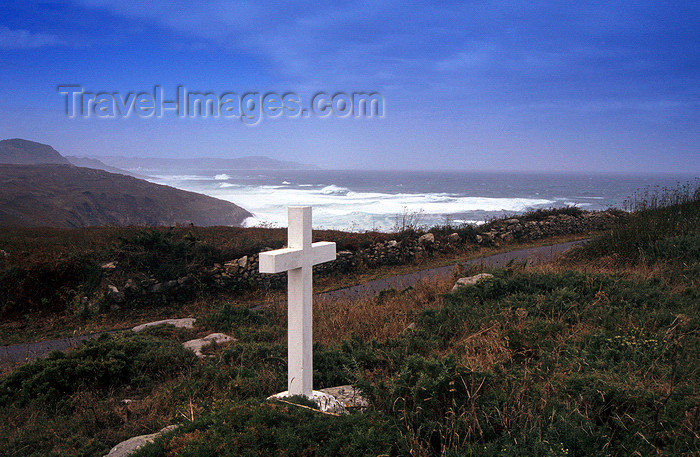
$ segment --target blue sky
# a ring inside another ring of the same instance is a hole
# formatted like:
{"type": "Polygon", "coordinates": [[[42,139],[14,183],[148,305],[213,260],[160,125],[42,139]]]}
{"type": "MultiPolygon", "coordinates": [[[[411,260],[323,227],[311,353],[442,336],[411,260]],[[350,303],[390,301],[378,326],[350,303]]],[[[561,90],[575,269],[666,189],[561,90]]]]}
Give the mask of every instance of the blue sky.
{"type": "Polygon", "coordinates": [[[173,157],[232,157],[258,155],[316,164],[326,168],[428,169],[604,172],[700,172],[700,4],[696,2],[502,2],[337,2],[329,3],[240,1],[228,2],[82,0],[73,2],[4,1],[0,8],[0,138],[24,138],[50,144],[65,155],[111,155],[173,157]],[[316,92],[380,92],[385,100],[383,118],[290,117],[264,118],[254,127],[233,119],[161,117],[66,117],[65,98],[56,87],[76,84],[88,92],[133,93],[152,91],[157,84],[172,99],[181,85],[192,91],[223,93],[297,93],[305,105],[316,92]]]}

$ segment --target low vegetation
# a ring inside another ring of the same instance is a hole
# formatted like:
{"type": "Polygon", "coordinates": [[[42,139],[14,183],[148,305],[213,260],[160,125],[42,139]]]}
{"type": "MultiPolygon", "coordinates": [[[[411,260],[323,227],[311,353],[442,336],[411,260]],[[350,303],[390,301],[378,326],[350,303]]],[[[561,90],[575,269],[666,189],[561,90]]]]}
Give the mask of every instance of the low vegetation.
{"type": "MultiPolygon", "coordinates": [[[[94,292],[105,275],[101,265],[114,261],[118,266],[114,275],[132,277],[150,277],[160,280],[171,280],[229,260],[259,252],[266,248],[280,248],[286,243],[286,229],[224,227],[191,227],[179,226],[152,228],[130,227],[107,227],[76,229],[18,228],[3,228],[0,235],[0,319],[16,319],[28,315],[36,317],[37,313],[60,313],[69,311],[75,301],[94,292]]],[[[333,231],[316,231],[313,236],[336,241],[339,250],[364,248],[376,241],[389,239],[389,233],[357,233],[333,231]]],[[[206,295],[209,291],[201,290],[199,295],[206,295]]]]}
{"type": "Polygon", "coordinates": [[[689,183],[672,189],[665,188],[654,191],[648,190],[638,192],[625,202],[626,209],[632,212],[634,217],[610,231],[606,236],[600,237],[593,243],[588,244],[585,254],[590,258],[615,255],[620,261],[633,264],[659,261],[669,261],[676,264],[692,262],[698,255],[698,227],[700,227],[700,184],[696,181],[694,185],[689,183]]]}
{"type": "MultiPolygon", "coordinates": [[[[107,272],[111,283],[123,285],[130,279],[139,282],[144,280],[167,281],[183,278],[188,275],[195,276],[217,264],[257,253],[265,249],[277,249],[286,243],[286,229],[270,228],[211,227],[175,226],[150,228],[140,227],[98,227],[77,229],[21,228],[3,228],[0,237],[0,319],[18,321],[48,316],[68,316],[72,313],[77,315],[79,325],[83,324],[86,309],[83,297],[94,297],[105,293],[107,272]],[[104,264],[113,264],[115,268],[104,270],[104,264]]],[[[314,239],[336,241],[338,251],[357,251],[391,239],[416,241],[422,234],[429,232],[445,246],[450,245],[449,236],[456,233],[463,244],[451,256],[458,256],[468,251],[477,249],[476,239],[479,232],[488,229],[488,224],[481,227],[465,224],[456,225],[449,223],[429,228],[419,225],[419,214],[403,214],[403,222],[394,233],[364,232],[365,233],[319,230],[314,232],[314,239]]],[[[199,282],[186,293],[175,297],[182,302],[220,292],[208,282],[199,282]]],[[[539,217],[540,213],[549,215],[570,214],[574,208],[560,208],[524,213],[523,218],[539,217]]],[[[145,301],[138,306],[149,306],[154,304],[145,301]]],[[[3,335],[0,329],[0,340],[7,342],[3,335]]],[[[101,306],[91,306],[92,313],[101,306]]]]}
{"type": "MultiPolygon", "coordinates": [[[[193,330],[154,328],[141,335],[122,334],[103,337],[73,352],[30,363],[0,379],[0,455],[102,455],[123,438],[155,431],[173,422],[181,426],[139,451],[139,456],[180,456],[247,455],[566,456],[695,455],[700,453],[700,337],[699,291],[700,239],[698,190],[690,188],[675,190],[678,199],[642,199],[627,222],[555,264],[542,267],[513,266],[491,272],[495,278],[450,292],[454,281],[435,280],[402,290],[390,290],[365,300],[315,302],[314,387],[319,388],[348,384],[358,386],[370,402],[369,410],[338,417],[292,405],[266,401],[267,396],[286,389],[286,309],[276,304],[255,311],[226,300],[214,304],[193,330]],[[234,345],[209,349],[209,357],[201,361],[181,350],[180,340],[209,331],[225,331],[239,339],[234,345]]],[[[184,239],[175,237],[166,242],[189,243],[184,239]]]]}

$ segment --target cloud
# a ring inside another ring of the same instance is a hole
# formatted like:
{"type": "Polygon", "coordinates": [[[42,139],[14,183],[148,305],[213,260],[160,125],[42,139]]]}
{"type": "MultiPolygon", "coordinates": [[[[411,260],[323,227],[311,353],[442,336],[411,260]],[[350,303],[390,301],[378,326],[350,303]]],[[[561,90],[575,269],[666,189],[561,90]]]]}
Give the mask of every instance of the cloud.
{"type": "Polygon", "coordinates": [[[232,2],[215,1],[206,3],[177,1],[122,2],[107,0],[81,0],[84,6],[106,10],[118,16],[153,22],[195,41],[205,40],[212,45],[252,55],[263,60],[278,77],[314,85],[325,82],[352,85],[367,81],[381,84],[396,83],[397,79],[416,74],[436,58],[446,58],[454,44],[454,29],[443,27],[450,13],[436,7],[411,5],[400,2],[387,2],[380,5],[357,2],[340,2],[332,4],[314,4],[312,8],[305,2],[270,2],[266,3],[242,1],[232,2]]]}
{"type": "Polygon", "coordinates": [[[12,30],[4,26],[0,26],[0,50],[14,50],[31,49],[54,46],[62,46],[68,44],[63,40],[54,34],[35,33],[25,30],[12,30]]]}
{"type": "Polygon", "coordinates": [[[686,44],[697,40],[696,29],[687,27],[688,17],[697,17],[698,9],[690,4],[672,10],[656,5],[591,6],[553,0],[544,3],[518,2],[506,8],[499,2],[472,3],[458,2],[370,2],[344,1],[316,4],[293,0],[264,2],[247,0],[202,2],[153,0],[124,2],[120,0],[78,0],[83,6],[137,21],[145,21],[176,32],[182,37],[181,50],[206,45],[208,49],[230,50],[253,59],[281,85],[318,90],[370,90],[402,92],[395,100],[417,92],[444,102],[447,94],[456,103],[538,103],[550,100],[576,102],[623,93],[627,96],[667,97],[666,87],[675,86],[680,71],[686,71],[686,79],[697,80],[696,70],[684,70],[693,66],[699,55],[686,44]]]}

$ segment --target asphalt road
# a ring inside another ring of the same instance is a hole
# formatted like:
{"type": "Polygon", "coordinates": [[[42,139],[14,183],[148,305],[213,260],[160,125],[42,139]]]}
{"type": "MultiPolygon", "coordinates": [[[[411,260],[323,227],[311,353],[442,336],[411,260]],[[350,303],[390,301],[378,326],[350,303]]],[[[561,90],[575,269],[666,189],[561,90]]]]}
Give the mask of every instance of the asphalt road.
{"type": "MultiPolygon", "coordinates": [[[[453,274],[454,270],[460,266],[481,265],[489,267],[502,267],[511,262],[527,262],[531,264],[547,262],[557,255],[585,241],[576,241],[547,246],[536,247],[511,251],[475,259],[460,263],[377,280],[341,289],[326,292],[318,295],[325,298],[334,299],[353,299],[378,293],[383,290],[392,288],[401,289],[411,286],[426,278],[445,277],[453,274]]],[[[63,351],[76,347],[84,340],[97,338],[101,333],[95,333],[66,338],[27,343],[23,343],[0,347],[0,372],[15,365],[46,356],[54,350],[63,351]]]]}
{"type": "Polygon", "coordinates": [[[445,277],[452,275],[456,269],[473,265],[480,265],[493,268],[503,267],[511,262],[535,264],[549,261],[556,255],[584,242],[583,240],[517,250],[474,259],[456,264],[439,267],[387,278],[380,279],[357,285],[320,294],[323,298],[332,298],[353,299],[368,295],[376,294],[383,290],[392,288],[401,289],[411,286],[426,278],[445,277]]]}

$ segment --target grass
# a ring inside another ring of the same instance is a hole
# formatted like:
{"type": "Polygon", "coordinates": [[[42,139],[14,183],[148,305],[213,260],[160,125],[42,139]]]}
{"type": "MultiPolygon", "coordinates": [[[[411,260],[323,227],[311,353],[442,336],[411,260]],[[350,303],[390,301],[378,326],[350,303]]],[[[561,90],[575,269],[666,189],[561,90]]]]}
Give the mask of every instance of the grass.
{"type": "Polygon", "coordinates": [[[145,335],[112,335],[69,354],[31,363],[0,379],[0,455],[103,455],[120,440],[177,423],[181,427],[142,449],[137,456],[273,455],[564,456],[697,455],[700,451],[700,331],[698,263],[697,195],[689,200],[630,214],[636,232],[621,225],[602,237],[606,250],[592,243],[557,263],[534,267],[517,266],[491,271],[494,279],[450,293],[453,281],[432,280],[404,290],[392,290],[357,301],[316,301],[314,312],[314,387],[319,388],[347,384],[358,386],[371,403],[368,412],[336,417],[264,399],[286,388],[286,309],[274,305],[255,312],[231,296],[210,304],[198,328],[185,335],[169,328],[152,329],[145,335]],[[224,331],[239,338],[235,344],[208,350],[209,357],[200,361],[182,354],[177,343],[188,336],[211,331],[224,331]],[[669,214],[684,219],[671,221],[674,228],[650,234],[669,214]],[[646,246],[638,256],[629,246],[646,246]]]}
{"type": "MultiPolygon", "coordinates": [[[[173,304],[125,309],[116,312],[87,315],[71,312],[82,296],[90,296],[104,276],[100,264],[118,259],[120,270],[110,273],[112,279],[127,275],[138,278],[152,276],[168,279],[243,255],[257,251],[244,250],[239,246],[280,246],[286,235],[282,229],[198,228],[177,227],[156,229],[107,227],[74,230],[52,229],[11,229],[0,233],[0,241],[12,254],[6,258],[0,257],[0,278],[0,290],[5,298],[1,301],[0,344],[4,345],[129,327],[139,322],[180,316],[184,313],[199,315],[225,296],[222,292],[211,293],[200,289],[199,294],[173,304]],[[51,263],[45,259],[46,250],[52,254],[51,263]]],[[[462,249],[432,255],[411,263],[359,269],[345,274],[315,279],[315,290],[319,292],[340,288],[372,280],[454,263],[498,252],[583,238],[586,234],[555,237],[534,242],[503,245],[499,248],[481,248],[468,244],[462,249]]],[[[317,239],[332,239],[339,243],[338,250],[363,247],[399,234],[356,233],[321,231],[314,234],[317,239]]],[[[243,303],[258,304],[284,295],[278,291],[239,290],[230,298],[243,303]]],[[[454,228],[442,226],[431,229],[451,233],[454,228]]]]}
{"type": "Polygon", "coordinates": [[[582,254],[592,258],[598,258],[604,256],[615,256],[623,263],[647,263],[662,259],[677,263],[691,261],[697,257],[697,237],[700,230],[700,181],[692,182],[672,189],[664,188],[637,192],[625,202],[625,207],[633,216],[630,220],[614,228],[605,236],[599,237],[594,243],[590,243],[582,254]]]}
{"type": "MultiPolygon", "coordinates": [[[[234,301],[242,306],[254,306],[272,304],[285,299],[285,293],[281,291],[242,290],[228,293],[220,292],[215,294],[200,296],[184,302],[157,306],[123,309],[118,312],[100,313],[86,317],[78,314],[61,312],[36,312],[12,319],[3,319],[0,323],[0,345],[5,345],[49,339],[70,337],[75,335],[130,328],[139,323],[186,316],[202,316],[222,302],[234,301]]],[[[341,276],[314,278],[314,292],[324,292],[363,283],[374,280],[457,263],[476,258],[514,250],[576,240],[591,236],[591,233],[578,235],[560,236],[525,243],[507,244],[498,248],[488,247],[444,254],[438,253],[410,264],[384,266],[353,271],[341,276]]]]}

